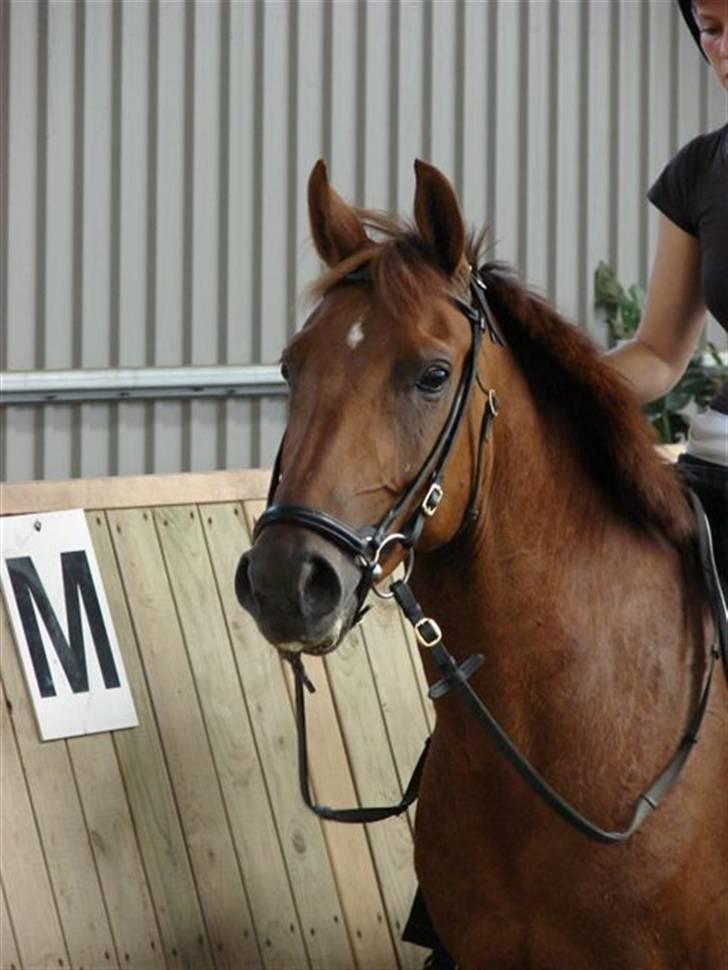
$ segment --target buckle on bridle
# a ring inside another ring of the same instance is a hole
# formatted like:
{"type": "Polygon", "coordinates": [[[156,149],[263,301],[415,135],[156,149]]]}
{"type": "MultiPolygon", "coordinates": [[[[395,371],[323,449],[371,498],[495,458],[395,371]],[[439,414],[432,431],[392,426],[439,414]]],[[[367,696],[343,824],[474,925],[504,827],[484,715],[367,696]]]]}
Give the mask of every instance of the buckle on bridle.
{"type": "Polygon", "coordinates": [[[423,617],[414,624],[414,632],[417,640],[420,645],[425,648],[430,649],[436,646],[442,639],[442,632],[436,621],[427,617],[423,617]]]}
{"type": "Polygon", "coordinates": [[[444,495],[443,489],[438,482],[433,482],[428,491],[421,505],[421,509],[425,516],[429,518],[433,516],[437,510],[441,502],[444,495]]]}

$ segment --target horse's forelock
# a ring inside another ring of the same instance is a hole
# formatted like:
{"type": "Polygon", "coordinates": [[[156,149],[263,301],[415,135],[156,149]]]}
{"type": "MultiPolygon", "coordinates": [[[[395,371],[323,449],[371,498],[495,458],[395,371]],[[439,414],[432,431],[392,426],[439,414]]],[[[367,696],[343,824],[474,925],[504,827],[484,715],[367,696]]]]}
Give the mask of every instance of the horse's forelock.
{"type": "Polygon", "coordinates": [[[446,280],[437,264],[437,258],[412,223],[394,218],[380,211],[360,208],[355,210],[369,237],[371,243],[324,273],[308,287],[304,295],[306,302],[316,302],[353,272],[365,266],[370,266],[377,295],[392,312],[401,313],[409,307],[416,309],[436,291],[452,289],[467,297],[467,271],[470,266],[477,267],[483,255],[487,230],[469,230],[466,242],[466,262],[463,266],[463,272],[451,281],[446,280]]]}
{"type": "Polygon", "coordinates": [[[378,213],[359,213],[369,230],[375,228],[378,236],[372,243],[325,272],[307,289],[305,296],[308,303],[321,299],[353,273],[365,267],[370,271],[374,295],[389,315],[405,320],[409,312],[416,313],[431,297],[448,289],[448,282],[436,265],[434,256],[418,233],[406,224],[383,219],[378,213]]]}

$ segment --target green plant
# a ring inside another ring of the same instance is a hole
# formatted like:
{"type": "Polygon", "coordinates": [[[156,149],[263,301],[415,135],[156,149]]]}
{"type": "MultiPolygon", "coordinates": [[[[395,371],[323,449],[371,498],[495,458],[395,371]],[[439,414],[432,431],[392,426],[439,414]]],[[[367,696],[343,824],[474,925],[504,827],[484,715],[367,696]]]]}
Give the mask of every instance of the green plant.
{"type": "MultiPolygon", "coordinates": [[[[668,394],[648,404],[644,410],[664,443],[678,442],[686,436],[689,421],[684,412],[692,404],[700,408],[708,404],[728,377],[728,369],[714,345],[710,342],[694,354],[684,374],[668,394]]],[[[645,293],[641,286],[634,284],[625,290],[616,277],[614,270],[604,262],[600,262],[595,272],[594,282],[595,308],[600,311],[607,327],[609,348],[633,336],[640,322],[645,302],[645,293]]]]}

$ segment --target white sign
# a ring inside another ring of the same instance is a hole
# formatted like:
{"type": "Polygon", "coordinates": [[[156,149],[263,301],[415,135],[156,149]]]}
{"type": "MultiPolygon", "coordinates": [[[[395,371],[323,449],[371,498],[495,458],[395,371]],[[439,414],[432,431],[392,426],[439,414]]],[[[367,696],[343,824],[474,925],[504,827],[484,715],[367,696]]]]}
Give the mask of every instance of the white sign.
{"type": "Polygon", "coordinates": [[[136,726],[138,721],[84,512],[73,510],[35,515],[10,516],[0,519],[1,583],[22,664],[43,741],[136,726]]]}

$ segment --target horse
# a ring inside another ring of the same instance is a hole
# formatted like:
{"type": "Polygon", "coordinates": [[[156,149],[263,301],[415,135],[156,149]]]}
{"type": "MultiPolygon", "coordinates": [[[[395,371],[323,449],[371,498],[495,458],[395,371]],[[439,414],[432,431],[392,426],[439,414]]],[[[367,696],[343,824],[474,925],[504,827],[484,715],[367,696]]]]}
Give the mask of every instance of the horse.
{"type": "Polygon", "coordinates": [[[330,185],[324,161],[317,162],[309,178],[308,201],[313,244],[327,268],[312,288],[315,308],[282,355],[282,371],[290,387],[290,414],[271,488],[272,514],[240,562],[235,579],[238,598],[269,642],[287,659],[333,651],[361,614],[363,596],[374,581],[382,586],[405,560],[414,597],[438,628],[420,637],[426,678],[432,686],[441,675],[428,648],[440,634],[458,666],[477,648],[485,662],[468,673],[469,685],[541,777],[580,813],[613,830],[627,823],[638,795],[664,768],[680,744],[701,697],[706,711],[699,738],[674,789],[634,836],[605,845],[567,822],[513,769],[454,691],[438,694],[435,724],[420,783],[414,849],[416,873],[434,928],[460,969],[637,970],[728,967],[728,694],[718,682],[706,690],[713,625],[695,555],[695,519],[675,473],[661,457],[635,397],[588,337],[500,263],[481,263],[484,235],[467,231],[453,187],[436,167],[417,160],[413,224],[348,205],[330,185]],[[484,294],[484,337],[475,350],[470,324],[473,279],[484,294]],[[380,528],[376,560],[362,554],[378,521],[380,528]]]}

